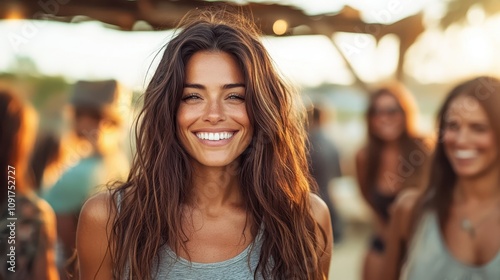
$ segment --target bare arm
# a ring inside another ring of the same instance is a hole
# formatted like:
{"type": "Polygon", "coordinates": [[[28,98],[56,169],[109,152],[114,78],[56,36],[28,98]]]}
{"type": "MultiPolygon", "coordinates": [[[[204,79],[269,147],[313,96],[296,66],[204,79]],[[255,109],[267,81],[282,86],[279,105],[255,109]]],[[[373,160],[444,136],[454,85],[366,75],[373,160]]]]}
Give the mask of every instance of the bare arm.
{"type": "Polygon", "coordinates": [[[414,209],[419,196],[419,192],[415,190],[409,189],[401,193],[391,209],[392,214],[388,230],[388,234],[386,242],[386,249],[382,279],[391,280],[396,280],[400,278],[400,273],[406,256],[409,243],[412,233],[411,233],[414,209]]]}
{"type": "Polygon", "coordinates": [[[93,279],[98,280],[106,280],[113,279],[112,270],[112,265],[108,245],[110,241],[107,237],[110,235],[113,218],[113,213],[110,213],[109,205],[111,196],[108,192],[101,193],[89,199],[84,205],[81,212],[78,225],[76,242],[80,272],[80,280],[87,280],[93,279]]]}
{"type": "Polygon", "coordinates": [[[367,165],[366,163],[367,157],[367,152],[366,148],[363,148],[357,152],[355,157],[356,177],[360,191],[361,194],[365,201],[369,204],[370,204],[366,186],[366,179],[365,177],[367,165]]]}
{"type": "Polygon", "coordinates": [[[384,240],[387,239],[387,229],[386,223],[377,213],[374,206],[373,201],[370,196],[369,183],[366,178],[368,161],[367,157],[368,152],[366,147],[359,150],[356,154],[355,160],[356,166],[356,176],[359,188],[361,195],[369,209],[372,215],[372,218],[374,222],[374,228],[377,234],[377,235],[381,236],[384,240]]]}
{"type": "Polygon", "coordinates": [[[42,249],[38,253],[34,263],[34,268],[33,275],[37,275],[38,279],[58,280],[59,276],[56,263],[56,259],[55,246],[57,237],[56,230],[56,220],[54,212],[50,206],[43,200],[39,200],[38,205],[40,208],[43,221],[40,233],[40,239],[43,244],[42,249]]]}
{"type": "MultiPolygon", "coordinates": [[[[329,209],[323,200],[316,195],[311,193],[310,197],[312,213],[316,221],[323,230],[326,236],[326,241],[320,243],[325,250],[321,253],[320,257],[321,265],[325,279],[328,279],[330,265],[333,252],[333,232],[331,222],[329,209]]],[[[318,238],[323,239],[323,235],[318,233],[318,238]]]]}

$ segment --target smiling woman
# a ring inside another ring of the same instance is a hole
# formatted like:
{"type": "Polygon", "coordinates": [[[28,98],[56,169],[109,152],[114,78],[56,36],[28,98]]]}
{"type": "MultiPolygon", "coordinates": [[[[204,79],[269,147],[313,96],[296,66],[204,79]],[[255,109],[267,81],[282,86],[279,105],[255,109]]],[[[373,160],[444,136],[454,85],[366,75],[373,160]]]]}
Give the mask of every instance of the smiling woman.
{"type": "Polygon", "coordinates": [[[500,80],[489,77],[478,77],[457,86],[450,92],[440,110],[438,115],[440,140],[437,144],[428,186],[423,193],[413,192],[403,194],[396,202],[390,228],[389,238],[383,279],[500,279],[500,160],[498,148],[500,144],[500,110],[500,80]]]}
{"type": "Polygon", "coordinates": [[[315,186],[308,172],[305,147],[304,109],[297,105],[300,99],[279,77],[252,24],[244,17],[223,8],[216,11],[198,11],[185,18],[180,31],[168,45],[144,96],[144,106],[136,130],[137,153],[128,180],[117,188],[91,198],[82,209],[78,230],[77,245],[82,279],[323,279],[328,276],[333,241],[328,207],[314,194],[315,186]]]}

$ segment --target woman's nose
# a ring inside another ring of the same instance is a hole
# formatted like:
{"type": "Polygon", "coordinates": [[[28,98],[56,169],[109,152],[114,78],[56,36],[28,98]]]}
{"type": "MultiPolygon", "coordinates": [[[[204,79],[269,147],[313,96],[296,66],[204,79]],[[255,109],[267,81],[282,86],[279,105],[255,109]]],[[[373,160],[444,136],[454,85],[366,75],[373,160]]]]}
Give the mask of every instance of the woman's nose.
{"type": "Polygon", "coordinates": [[[456,135],[456,139],[455,140],[456,144],[466,144],[468,141],[470,132],[466,129],[465,128],[461,128],[456,135]]]}
{"type": "Polygon", "coordinates": [[[203,120],[206,121],[210,122],[212,124],[217,124],[217,123],[226,119],[223,106],[220,101],[212,100],[213,101],[208,101],[206,106],[205,109],[203,120]]]}

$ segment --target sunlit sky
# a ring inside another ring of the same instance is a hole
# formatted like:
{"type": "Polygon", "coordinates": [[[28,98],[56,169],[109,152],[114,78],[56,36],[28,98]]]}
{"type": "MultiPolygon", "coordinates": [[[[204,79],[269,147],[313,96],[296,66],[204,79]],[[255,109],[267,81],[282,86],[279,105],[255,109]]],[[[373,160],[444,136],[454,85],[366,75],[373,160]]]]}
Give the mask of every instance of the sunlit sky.
{"type": "MultiPolygon", "coordinates": [[[[98,22],[88,22],[76,24],[22,20],[23,21],[0,21],[0,49],[2,53],[0,57],[0,71],[6,71],[13,65],[16,56],[29,57],[34,61],[40,71],[47,75],[62,75],[70,80],[116,78],[132,88],[141,88],[145,86],[148,77],[155,68],[154,58],[171,37],[171,31],[140,32],[128,32],[111,29],[98,22]]],[[[481,11],[475,11],[469,18],[469,23],[463,27],[453,27],[443,31],[430,27],[410,50],[407,56],[406,73],[425,83],[449,80],[469,76],[473,73],[500,73],[500,58],[493,53],[500,47],[500,17],[485,19],[481,11]]],[[[353,77],[329,38],[322,36],[296,36],[292,37],[263,37],[264,43],[282,73],[291,80],[302,86],[315,86],[325,83],[348,84],[353,83],[353,77]]],[[[374,82],[391,76],[396,68],[398,52],[398,39],[392,35],[387,36],[377,43],[370,35],[339,33],[333,39],[342,49],[348,46],[356,46],[356,51],[347,57],[360,77],[367,82],[374,82]]],[[[431,0],[413,1],[392,0],[377,1],[349,0],[349,5],[361,10],[363,18],[368,21],[390,23],[422,10],[425,4],[427,18],[437,17],[443,5],[431,0]],[[389,7],[400,3],[398,13],[391,13],[389,7]]],[[[284,2],[299,6],[309,14],[339,11],[347,1],[316,0],[310,1],[289,0],[284,2]]]]}
{"type": "MultiPolygon", "coordinates": [[[[357,9],[361,12],[362,19],[368,22],[372,22],[391,23],[416,13],[423,9],[426,5],[432,1],[436,2],[436,0],[421,0],[417,1],[397,0],[321,0],[281,0],[271,1],[267,0],[255,1],[255,0],[251,2],[276,3],[292,5],[302,9],[306,14],[313,15],[320,14],[335,13],[341,10],[346,5],[350,6],[357,9]]],[[[233,2],[245,3],[249,1],[237,0],[233,0],[233,2]]]]}

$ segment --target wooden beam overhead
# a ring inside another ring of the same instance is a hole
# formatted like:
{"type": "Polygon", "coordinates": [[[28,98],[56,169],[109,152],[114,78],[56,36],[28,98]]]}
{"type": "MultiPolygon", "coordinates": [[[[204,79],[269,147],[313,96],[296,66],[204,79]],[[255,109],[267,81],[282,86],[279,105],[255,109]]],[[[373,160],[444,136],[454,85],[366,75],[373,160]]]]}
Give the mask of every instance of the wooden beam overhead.
{"type": "MultiPolygon", "coordinates": [[[[0,5],[0,19],[20,18],[33,19],[50,19],[59,21],[72,22],[75,17],[81,16],[115,26],[119,29],[133,31],[135,24],[139,21],[144,21],[151,25],[154,30],[174,29],[180,20],[188,11],[222,2],[224,1],[211,2],[196,0],[61,0],[1,0],[0,5]]],[[[400,59],[397,74],[398,78],[402,76],[402,67],[404,56],[407,50],[424,30],[422,15],[418,14],[388,25],[364,22],[360,16],[360,12],[350,7],[346,7],[336,14],[329,14],[309,16],[297,7],[277,4],[270,4],[250,2],[244,5],[238,5],[241,11],[250,14],[264,35],[276,36],[273,26],[278,19],[285,22],[283,32],[279,35],[284,36],[321,34],[331,38],[335,32],[363,33],[373,35],[377,41],[387,34],[395,34],[400,40],[400,59]]],[[[226,4],[236,5],[230,1],[226,4]]]]}

